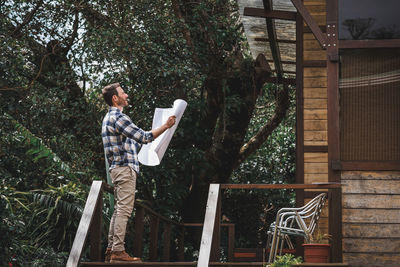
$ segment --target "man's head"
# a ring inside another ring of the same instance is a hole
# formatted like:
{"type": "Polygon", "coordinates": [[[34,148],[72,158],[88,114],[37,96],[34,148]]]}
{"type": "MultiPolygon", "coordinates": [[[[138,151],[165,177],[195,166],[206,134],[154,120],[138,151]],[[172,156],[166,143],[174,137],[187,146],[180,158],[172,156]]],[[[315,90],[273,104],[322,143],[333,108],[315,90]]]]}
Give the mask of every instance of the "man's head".
{"type": "Polygon", "coordinates": [[[128,100],[128,95],[126,94],[122,88],[119,83],[114,83],[103,87],[102,92],[105,102],[110,106],[119,107],[117,108],[122,108],[128,105],[127,98],[128,100]]]}

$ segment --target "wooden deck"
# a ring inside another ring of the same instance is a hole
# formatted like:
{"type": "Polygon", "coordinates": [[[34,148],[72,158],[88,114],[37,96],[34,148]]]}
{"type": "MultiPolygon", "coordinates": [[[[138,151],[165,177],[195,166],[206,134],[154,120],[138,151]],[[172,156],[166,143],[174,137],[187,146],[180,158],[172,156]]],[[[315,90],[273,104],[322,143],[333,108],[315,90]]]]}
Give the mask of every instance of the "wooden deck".
{"type": "MultiPolygon", "coordinates": [[[[176,266],[183,267],[188,267],[197,266],[197,262],[149,262],[127,263],[112,263],[114,264],[109,263],[99,262],[83,262],[80,266],[84,267],[110,266],[116,267],[123,266],[133,266],[140,267],[138,266],[151,267],[176,266]]],[[[265,263],[261,262],[223,262],[225,263],[219,262],[210,262],[209,267],[221,266],[225,267],[246,266],[252,266],[263,267],[265,263]]],[[[349,265],[346,263],[303,263],[296,266],[313,267],[346,267],[349,265]]]]}

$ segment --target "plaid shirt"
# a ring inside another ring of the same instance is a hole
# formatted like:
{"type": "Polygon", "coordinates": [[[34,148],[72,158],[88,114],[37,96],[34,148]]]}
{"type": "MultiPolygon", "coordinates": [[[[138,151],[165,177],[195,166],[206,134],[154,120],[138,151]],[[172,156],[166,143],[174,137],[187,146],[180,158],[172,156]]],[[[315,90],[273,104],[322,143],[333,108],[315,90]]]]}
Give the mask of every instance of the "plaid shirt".
{"type": "Polygon", "coordinates": [[[105,153],[110,166],[110,170],[116,167],[123,166],[129,166],[139,174],[139,168],[138,153],[142,144],[148,143],[154,140],[153,134],[149,131],[149,132],[144,131],[136,126],[127,115],[123,114],[117,107],[110,107],[109,111],[103,119],[102,128],[102,137],[105,153]]]}

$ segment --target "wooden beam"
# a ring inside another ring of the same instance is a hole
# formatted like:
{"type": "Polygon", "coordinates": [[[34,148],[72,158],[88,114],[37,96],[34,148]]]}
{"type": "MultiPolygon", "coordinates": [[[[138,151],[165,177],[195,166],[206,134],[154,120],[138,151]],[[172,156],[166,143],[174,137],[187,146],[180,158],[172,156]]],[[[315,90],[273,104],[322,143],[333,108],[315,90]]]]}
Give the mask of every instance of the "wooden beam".
{"type": "Polygon", "coordinates": [[[339,40],[339,48],[342,49],[366,48],[396,48],[400,47],[400,39],[393,39],[389,40],[339,40]]]}
{"type": "Polygon", "coordinates": [[[326,49],[327,45],[327,38],[325,34],[324,35],[318,25],[312,17],[307,9],[301,1],[302,0],[291,0],[293,4],[301,15],[304,20],[310,28],[315,37],[318,41],[323,49],[326,49]]]}
{"type": "MultiPolygon", "coordinates": [[[[276,41],[279,43],[283,43],[296,44],[296,40],[282,39],[277,39],[276,41]]],[[[271,41],[270,40],[269,38],[261,37],[257,37],[253,39],[256,41],[267,42],[271,41]]]]}
{"type": "Polygon", "coordinates": [[[400,161],[332,161],[332,169],[335,170],[343,170],[348,171],[346,170],[368,171],[399,171],[400,169],[400,161]]]}
{"type": "MultiPolygon", "coordinates": [[[[272,57],[273,58],[276,72],[279,79],[283,78],[283,71],[279,47],[277,43],[277,37],[276,33],[274,20],[270,18],[266,18],[267,33],[270,40],[269,44],[270,46],[272,57]]],[[[263,2],[264,10],[268,12],[272,11],[273,7],[272,2],[272,0],[263,0],[263,2]]]]}
{"type": "Polygon", "coordinates": [[[288,20],[295,21],[296,17],[296,12],[288,11],[268,10],[260,8],[256,8],[246,7],[245,6],[243,15],[246,16],[275,19],[288,20]]]}

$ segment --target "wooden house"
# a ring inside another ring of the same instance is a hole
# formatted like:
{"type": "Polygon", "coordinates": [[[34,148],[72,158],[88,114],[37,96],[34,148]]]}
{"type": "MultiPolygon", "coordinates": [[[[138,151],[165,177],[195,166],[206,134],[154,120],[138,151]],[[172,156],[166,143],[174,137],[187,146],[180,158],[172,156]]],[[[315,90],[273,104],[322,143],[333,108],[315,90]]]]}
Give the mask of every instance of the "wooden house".
{"type": "MultiPolygon", "coordinates": [[[[331,182],[342,183],[341,197],[334,206],[336,216],[340,218],[335,225],[330,225],[326,217],[320,222],[321,228],[335,234],[338,238],[334,254],[336,260],[347,262],[351,266],[399,266],[400,262],[400,14],[400,1],[392,0],[279,0],[251,1],[238,1],[242,9],[246,33],[253,53],[264,53],[276,75],[276,83],[296,83],[297,109],[297,165],[296,183],[305,184],[331,182]]],[[[311,190],[298,191],[297,200],[299,206],[317,193],[311,190]]]]}

